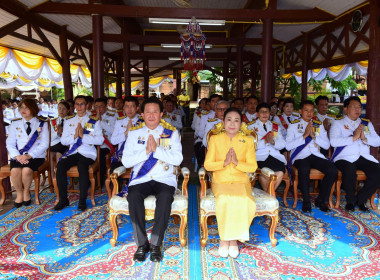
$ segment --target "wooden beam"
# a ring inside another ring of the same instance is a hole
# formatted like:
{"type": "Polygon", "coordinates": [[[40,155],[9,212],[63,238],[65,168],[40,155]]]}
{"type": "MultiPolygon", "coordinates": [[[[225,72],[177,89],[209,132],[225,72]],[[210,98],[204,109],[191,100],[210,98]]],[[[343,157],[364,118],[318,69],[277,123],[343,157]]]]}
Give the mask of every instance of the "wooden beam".
{"type": "Polygon", "coordinates": [[[46,45],[47,47],[58,62],[59,62],[62,66],[63,62],[61,57],[50,42],[46,36],[38,26],[32,25],[32,26],[34,30],[40,38],[46,45]]]}
{"type": "Polygon", "coordinates": [[[205,70],[207,70],[213,73],[214,74],[218,75],[223,77],[223,73],[222,73],[219,71],[218,71],[215,69],[205,64],[203,66],[204,71],[205,70]]]}
{"type": "Polygon", "coordinates": [[[150,72],[149,75],[150,76],[152,76],[156,74],[161,72],[162,71],[169,69],[171,69],[175,66],[179,64],[180,64],[184,63],[180,60],[179,61],[175,61],[167,65],[161,67],[157,69],[150,72]]]}
{"type": "Polygon", "coordinates": [[[9,34],[11,36],[19,39],[24,40],[31,43],[47,48],[47,45],[45,43],[40,41],[33,38],[31,38],[22,34],[20,34],[16,32],[13,32],[9,34]]]}
{"type": "Polygon", "coordinates": [[[9,35],[13,32],[25,25],[27,23],[22,19],[18,19],[0,28],[0,38],[5,37],[3,36],[9,35]]]}
{"type": "Polygon", "coordinates": [[[335,16],[318,8],[299,10],[281,10],[269,9],[265,10],[247,9],[206,9],[190,8],[150,7],[115,5],[109,5],[99,4],[95,5],[91,4],[59,3],[47,2],[31,9],[32,12],[38,13],[61,14],[84,15],[98,14],[106,16],[117,17],[144,18],[167,18],[169,14],[171,18],[190,18],[195,15],[200,19],[233,20],[256,21],[260,19],[271,19],[277,22],[309,22],[333,20],[335,16]]]}

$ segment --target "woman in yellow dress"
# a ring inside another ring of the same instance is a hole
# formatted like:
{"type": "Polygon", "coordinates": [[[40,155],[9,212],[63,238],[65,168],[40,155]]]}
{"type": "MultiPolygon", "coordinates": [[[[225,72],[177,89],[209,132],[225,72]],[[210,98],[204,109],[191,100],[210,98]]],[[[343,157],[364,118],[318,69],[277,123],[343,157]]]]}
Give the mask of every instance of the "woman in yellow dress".
{"type": "Polygon", "coordinates": [[[222,257],[230,256],[236,258],[239,254],[239,250],[237,240],[242,242],[249,240],[249,228],[255,215],[256,205],[252,193],[251,185],[249,177],[246,172],[253,173],[257,168],[254,140],[252,136],[246,136],[242,130],[246,130],[246,125],[242,123],[242,113],[235,108],[230,108],[225,112],[223,121],[224,129],[218,134],[211,136],[208,143],[208,150],[205,161],[204,166],[207,171],[212,171],[212,190],[216,198],[216,215],[220,237],[219,254],[222,257]]]}

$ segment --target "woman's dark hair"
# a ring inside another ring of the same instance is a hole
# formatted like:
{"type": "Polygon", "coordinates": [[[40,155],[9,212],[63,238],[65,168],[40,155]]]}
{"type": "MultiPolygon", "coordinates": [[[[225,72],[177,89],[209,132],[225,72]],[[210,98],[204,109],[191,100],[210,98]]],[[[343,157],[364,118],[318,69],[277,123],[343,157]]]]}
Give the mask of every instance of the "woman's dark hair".
{"type": "Polygon", "coordinates": [[[23,99],[18,105],[18,107],[20,107],[24,104],[31,112],[34,118],[35,117],[38,115],[39,111],[38,105],[34,99],[23,99]]]}
{"type": "Polygon", "coordinates": [[[237,108],[232,107],[228,108],[224,113],[224,117],[223,118],[225,119],[228,113],[233,112],[234,112],[238,113],[240,117],[240,121],[242,122],[242,113],[237,108]]]}
{"type": "Polygon", "coordinates": [[[163,112],[163,105],[161,101],[156,97],[150,97],[147,99],[143,101],[145,102],[143,102],[141,107],[141,111],[144,112],[145,108],[146,105],[149,104],[157,104],[159,106],[160,112],[163,112]]]}
{"type": "Polygon", "coordinates": [[[68,102],[64,101],[61,101],[58,105],[62,104],[63,105],[65,106],[67,110],[70,110],[70,106],[68,102]]]}

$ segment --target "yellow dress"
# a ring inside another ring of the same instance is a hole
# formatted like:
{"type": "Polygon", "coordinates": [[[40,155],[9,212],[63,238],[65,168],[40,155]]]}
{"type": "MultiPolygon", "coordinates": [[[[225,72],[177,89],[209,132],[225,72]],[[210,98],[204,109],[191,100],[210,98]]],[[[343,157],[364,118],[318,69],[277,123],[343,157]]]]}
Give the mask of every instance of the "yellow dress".
{"type": "Polygon", "coordinates": [[[208,151],[206,155],[204,166],[207,171],[212,171],[212,189],[216,199],[216,214],[220,239],[225,241],[232,240],[236,240],[245,241],[249,240],[249,228],[255,215],[256,205],[252,193],[249,177],[246,172],[252,173],[257,169],[257,165],[255,153],[254,138],[238,134],[231,140],[223,131],[222,133],[211,136],[208,143],[208,151]],[[234,148],[238,162],[236,166],[232,163],[223,167],[225,158],[231,147],[234,148]]]}

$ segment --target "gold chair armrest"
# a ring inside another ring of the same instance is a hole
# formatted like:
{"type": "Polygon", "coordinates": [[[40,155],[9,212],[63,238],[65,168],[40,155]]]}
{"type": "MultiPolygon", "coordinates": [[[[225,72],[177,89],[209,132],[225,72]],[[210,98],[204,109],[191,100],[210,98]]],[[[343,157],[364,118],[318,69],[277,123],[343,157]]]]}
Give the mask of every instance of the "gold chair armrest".
{"type": "Polygon", "coordinates": [[[110,176],[111,180],[113,184],[113,187],[112,196],[116,195],[119,191],[119,187],[118,177],[122,176],[127,170],[124,166],[119,166],[121,167],[116,168],[112,174],[110,176]]]}
{"type": "Polygon", "coordinates": [[[183,167],[181,170],[182,176],[183,174],[184,179],[182,183],[182,195],[188,197],[188,183],[190,175],[190,171],[187,167],[183,167]]]}
{"type": "Polygon", "coordinates": [[[204,167],[203,167],[199,169],[198,173],[199,179],[201,186],[200,194],[200,198],[206,195],[207,186],[206,179],[206,171],[204,167]]]}
{"type": "Polygon", "coordinates": [[[273,196],[271,197],[276,197],[275,192],[275,184],[277,180],[277,176],[276,176],[274,171],[269,168],[265,167],[261,169],[261,174],[267,177],[269,177],[269,195],[273,196]]]}

